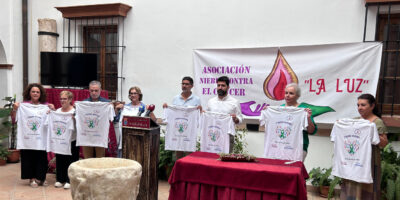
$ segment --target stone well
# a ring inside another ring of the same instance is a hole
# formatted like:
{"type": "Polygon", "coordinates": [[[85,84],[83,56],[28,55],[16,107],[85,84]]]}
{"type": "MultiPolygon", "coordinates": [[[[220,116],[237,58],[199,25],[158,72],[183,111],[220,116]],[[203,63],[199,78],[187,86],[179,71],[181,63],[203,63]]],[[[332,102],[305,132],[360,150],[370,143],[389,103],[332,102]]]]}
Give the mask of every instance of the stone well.
{"type": "Polygon", "coordinates": [[[139,192],[139,185],[142,173],[142,166],[137,162],[129,159],[113,158],[93,158],[89,159],[84,159],[71,164],[68,170],[68,175],[70,179],[71,190],[72,198],[75,200],[115,200],[119,199],[128,200],[135,200],[139,192]]]}

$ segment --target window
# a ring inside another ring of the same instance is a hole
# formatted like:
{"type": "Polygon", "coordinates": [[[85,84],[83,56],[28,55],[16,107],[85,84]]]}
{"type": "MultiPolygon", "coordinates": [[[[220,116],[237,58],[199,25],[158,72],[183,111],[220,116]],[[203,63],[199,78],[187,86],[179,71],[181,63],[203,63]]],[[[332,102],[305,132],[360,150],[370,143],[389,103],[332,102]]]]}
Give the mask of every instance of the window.
{"type": "Polygon", "coordinates": [[[99,57],[99,67],[97,72],[97,76],[102,85],[102,88],[108,91],[109,98],[115,100],[117,96],[118,82],[118,27],[114,25],[108,26],[85,26],[83,36],[83,49],[85,53],[98,53],[99,57]]]}
{"type": "Polygon", "coordinates": [[[99,66],[97,72],[98,79],[102,84],[102,88],[108,91],[109,98],[114,100],[122,98],[123,84],[123,62],[125,45],[124,44],[124,20],[132,6],[120,3],[111,3],[107,4],[81,5],[76,6],[56,7],[62,14],[63,18],[63,51],[74,52],[99,53],[99,66]]]}
{"type": "MultiPolygon", "coordinates": [[[[376,95],[378,105],[383,115],[387,118],[398,117],[400,114],[400,13],[399,15],[400,2],[394,2],[387,0],[366,0],[366,4],[364,32],[364,43],[369,41],[365,39],[368,34],[371,41],[381,41],[383,45],[382,59],[377,92],[376,95]]],[[[400,127],[400,123],[397,122],[393,124],[400,127]]]]}
{"type": "Polygon", "coordinates": [[[380,14],[378,17],[378,25],[377,36],[376,41],[383,41],[383,50],[381,67],[377,95],[377,99],[380,106],[383,114],[396,115],[400,115],[400,56],[400,14],[380,14]]]}

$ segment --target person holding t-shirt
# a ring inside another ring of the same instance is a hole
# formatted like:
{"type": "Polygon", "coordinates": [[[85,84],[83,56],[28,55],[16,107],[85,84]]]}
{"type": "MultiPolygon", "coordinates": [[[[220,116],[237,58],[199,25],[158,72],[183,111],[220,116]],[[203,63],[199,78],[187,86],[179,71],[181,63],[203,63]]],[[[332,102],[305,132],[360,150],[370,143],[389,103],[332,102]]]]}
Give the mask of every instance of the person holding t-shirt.
{"type": "MultiPolygon", "coordinates": [[[[136,86],[129,88],[129,92],[128,97],[131,101],[130,103],[126,104],[120,104],[115,107],[118,111],[118,116],[115,118],[118,118],[118,127],[117,133],[118,155],[117,155],[120,159],[122,156],[122,122],[123,116],[144,116],[146,111],[148,107],[143,102],[142,104],[143,95],[140,88],[136,86]]],[[[156,117],[153,112],[150,112],[149,117],[155,122],[157,121],[156,117]]]]}
{"type": "MultiPolygon", "coordinates": [[[[210,99],[209,100],[207,104],[207,111],[231,115],[234,124],[238,124],[242,122],[243,118],[239,101],[230,95],[228,94],[230,81],[228,77],[226,76],[222,76],[217,79],[217,96],[210,99]]],[[[234,141],[234,136],[230,135],[230,148],[229,146],[230,151],[229,152],[231,153],[233,149],[234,141]]]]}
{"type": "MultiPolygon", "coordinates": [[[[98,81],[94,80],[89,83],[89,89],[90,97],[86,99],[82,100],[84,101],[97,102],[112,102],[108,99],[104,98],[100,96],[101,92],[101,83],[98,81]]],[[[104,157],[105,155],[105,148],[101,147],[94,147],[88,146],[84,146],[82,147],[83,153],[85,158],[90,158],[97,157],[95,158],[104,157]]]]}
{"type": "MultiPolygon", "coordinates": [[[[181,106],[185,107],[192,106],[196,106],[201,112],[202,108],[201,105],[200,98],[192,93],[191,89],[193,88],[194,83],[192,78],[188,76],[186,76],[182,78],[181,86],[182,92],[174,97],[172,103],[172,105],[177,106],[181,106]]],[[[176,158],[178,159],[183,157],[188,154],[188,152],[178,151],[176,151],[176,158]]],[[[169,104],[165,103],[164,102],[163,107],[163,108],[167,108],[169,104]]]]}
{"type": "MultiPolygon", "coordinates": [[[[64,187],[64,189],[69,189],[70,187],[70,181],[68,175],[68,169],[71,163],[72,163],[79,160],[79,147],[76,146],[76,138],[75,119],[73,119],[74,129],[71,133],[71,144],[70,142],[71,155],[67,155],[61,154],[56,153],[56,168],[57,166],[56,175],[56,183],[53,185],[57,188],[64,187]]],[[[75,113],[75,109],[72,105],[73,95],[73,93],[69,91],[62,91],[60,94],[60,102],[62,107],[57,109],[56,112],[63,113],[68,113],[74,115],[75,113]]]]}
{"type": "Polygon", "coordinates": [[[285,104],[282,105],[285,106],[291,106],[295,107],[304,108],[307,113],[307,124],[308,122],[307,130],[303,130],[303,163],[307,155],[309,143],[309,139],[308,135],[310,134],[314,135],[317,131],[317,125],[316,125],[312,116],[312,111],[311,109],[307,107],[307,105],[302,103],[298,103],[297,101],[301,95],[301,91],[297,83],[291,83],[286,85],[285,90],[285,104]]]}
{"type": "Polygon", "coordinates": [[[30,186],[34,188],[41,186],[47,186],[46,177],[48,162],[46,149],[40,144],[45,144],[44,129],[44,119],[49,109],[55,110],[54,105],[46,103],[47,99],[46,91],[40,83],[30,83],[23,93],[23,103],[26,104],[26,109],[32,112],[22,112],[19,108],[23,105],[17,101],[13,106],[12,117],[17,119],[18,123],[17,144],[17,149],[20,149],[21,161],[21,179],[29,179],[30,186]],[[33,145],[35,144],[24,143],[25,136],[29,134],[33,134],[33,129],[37,135],[35,141],[39,144],[33,145]],[[41,137],[41,142],[36,140],[41,137]],[[31,122],[25,118],[29,117],[31,122]],[[43,133],[37,133],[41,131],[43,133]]]}
{"type": "Polygon", "coordinates": [[[380,188],[381,182],[381,163],[380,148],[384,148],[388,143],[387,135],[388,131],[385,125],[380,117],[381,115],[378,109],[376,99],[370,94],[363,94],[358,97],[357,105],[360,116],[359,118],[367,120],[371,122],[375,123],[379,136],[380,142],[376,145],[372,145],[371,165],[371,169],[373,182],[372,184],[360,183],[342,178],[343,182],[341,186],[341,193],[340,195],[341,199],[358,199],[379,200],[381,196],[381,192],[380,188]]]}
{"type": "MultiPolygon", "coordinates": [[[[285,104],[280,105],[283,106],[291,106],[295,107],[304,108],[307,113],[307,121],[308,125],[307,126],[307,130],[303,130],[303,163],[307,155],[309,143],[309,139],[308,134],[314,135],[317,131],[317,125],[316,125],[312,116],[312,111],[308,106],[307,104],[303,103],[298,103],[298,101],[297,101],[301,95],[301,91],[297,83],[291,83],[286,85],[285,90],[285,104]]],[[[263,109],[267,109],[267,106],[263,108],[263,109]]]]}

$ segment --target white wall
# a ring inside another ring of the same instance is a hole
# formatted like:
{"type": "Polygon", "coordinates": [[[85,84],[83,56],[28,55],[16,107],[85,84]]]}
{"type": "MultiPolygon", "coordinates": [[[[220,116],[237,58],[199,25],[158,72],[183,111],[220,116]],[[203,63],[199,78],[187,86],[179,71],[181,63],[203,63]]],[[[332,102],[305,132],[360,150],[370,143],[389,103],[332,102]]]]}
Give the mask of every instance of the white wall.
{"type": "MultiPolygon", "coordinates": [[[[0,99],[2,99],[6,96],[12,96],[15,94],[22,94],[22,30],[21,32],[22,26],[21,1],[4,0],[1,2],[0,15],[2,20],[0,22],[0,41],[2,44],[4,51],[2,62],[1,64],[12,64],[13,66],[12,70],[6,69],[0,70],[0,85],[2,89],[0,91],[0,99]]],[[[0,106],[4,105],[6,102],[0,100],[0,106]]]]}
{"type": "MultiPolygon", "coordinates": [[[[363,1],[320,1],[316,0],[300,1],[267,1],[253,0],[249,1],[231,0],[214,1],[210,0],[198,1],[191,0],[185,1],[166,1],[149,0],[145,1],[135,1],[126,22],[126,53],[124,59],[126,75],[125,86],[137,85],[141,87],[144,93],[144,102],[159,105],[156,114],[161,115],[161,102],[170,102],[173,96],[180,92],[179,83],[184,75],[193,75],[192,50],[198,48],[225,48],[285,46],[353,42],[362,42],[365,9],[363,1]]],[[[127,91],[123,91],[123,97],[127,97],[127,91]]]]}

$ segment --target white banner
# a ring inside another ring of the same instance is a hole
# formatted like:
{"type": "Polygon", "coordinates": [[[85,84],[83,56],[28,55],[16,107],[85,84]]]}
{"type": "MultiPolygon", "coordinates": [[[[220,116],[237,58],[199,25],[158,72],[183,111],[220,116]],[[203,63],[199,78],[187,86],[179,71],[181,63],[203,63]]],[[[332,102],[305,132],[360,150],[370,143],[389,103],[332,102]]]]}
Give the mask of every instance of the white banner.
{"type": "Polygon", "coordinates": [[[240,101],[243,114],[245,118],[259,118],[263,105],[279,105],[284,104],[284,88],[286,84],[294,82],[299,84],[301,91],[301,96],[297,102],[311,104],[314,116],[319,115],[314,121],[321,123],[332,123],[340,118],[359,116],[357,109],[357,97],[365,92],[375,96],[379,75],[382,51],[382,43],[352,43],[306,46],[236,49],[196,49],[193,54],[195,78],[194,83],[195,93],[200,96],[202,105],[205,109],[208,99],[216,95],[216,79],[221,76],[228,76],[230,80],[230,87],[229,94],[236,98],[240,101]]]}

